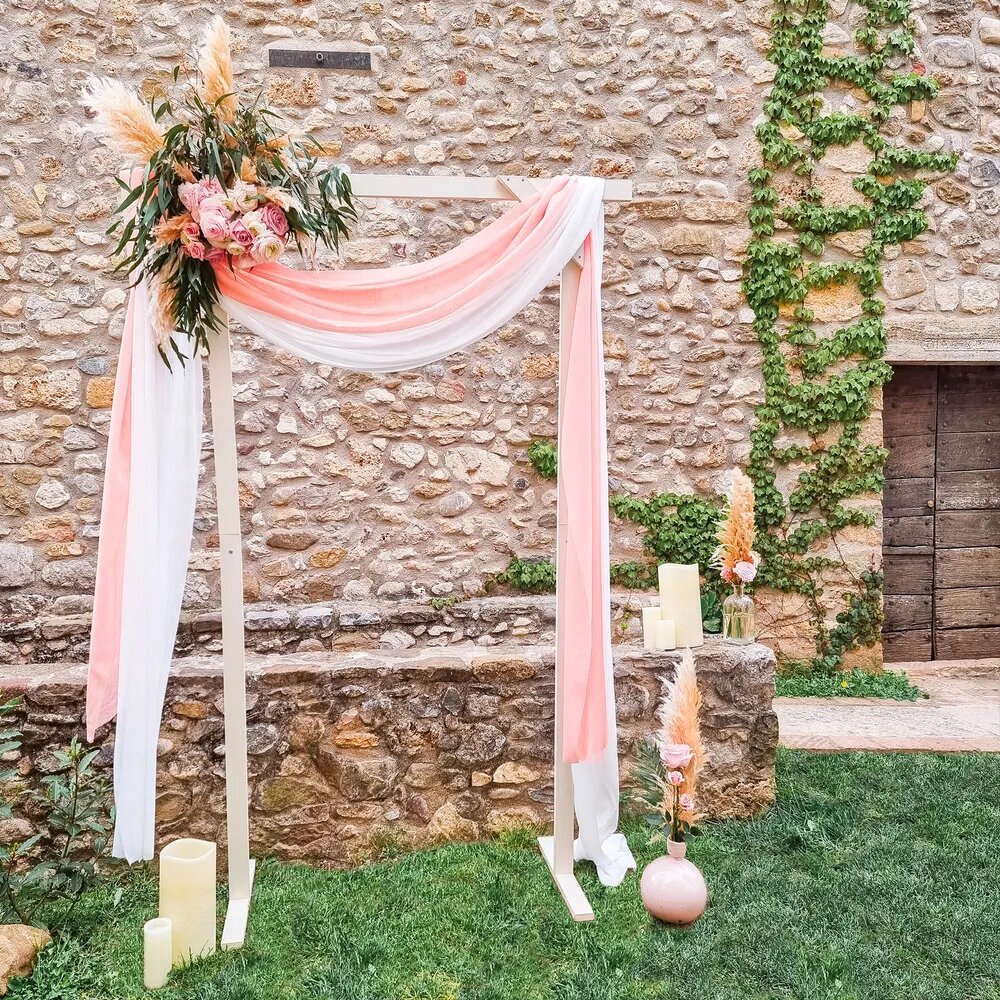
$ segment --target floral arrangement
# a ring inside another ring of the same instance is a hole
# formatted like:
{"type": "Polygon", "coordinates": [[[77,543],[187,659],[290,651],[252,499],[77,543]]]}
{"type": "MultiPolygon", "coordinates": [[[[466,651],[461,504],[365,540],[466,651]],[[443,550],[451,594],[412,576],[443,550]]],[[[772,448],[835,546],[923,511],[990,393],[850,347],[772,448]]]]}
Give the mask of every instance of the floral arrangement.
{"type": "Polygon", "coordinates": [[[283,126],[279,115],[264,104],[261,93],[250,98],[235,92],[228,26],[217,16],[212,22],[197,53],[198,82],[183,86],[176,100],[165,94],[148,105],[118,80],[89,79],[82,100],[96,118],[96,128],[137,166],[128,180],[118,179],[125,194],[109,232],[118,237],[116,270],[128,272],[136,282],[149,278],[160,354],[169,365],[168,347],[184,362],[172,333],[180,330],[207,351],[210,332],[218,328],[216,267],[243,269],[280,258],[291,246],[310,257],[319,242],[336,250],[355,217],[348,176],[336,166],[320,169],[321,145],[313,139],[297,137],[283,126]]]}
{"type": "Polygon", "coordinates": [[[701,703],[693,657],[687,650],[679,664],[660,715],[661,731],[640,747],[636,776],[640,797],[651,808],[646,821],[652,829],[654,841],[667,839],[679,843],[698,832],[696,825],[702,814],[697,802],[697,786],[699,774],[706,757],[701,737],[699,717],[701,703]]]}
{"type": "Polygon", "coordinates": [[[761,560],[759,555],[753,548],[756,536],[753,484],[746,474],[737,468],[732,471],[731,486],[727,504],[720,522],[717,537],[719,544],[713,556],[712,564],[719,567],[721,579],[739,589],[752,582],[756,577],[761,560]]]}

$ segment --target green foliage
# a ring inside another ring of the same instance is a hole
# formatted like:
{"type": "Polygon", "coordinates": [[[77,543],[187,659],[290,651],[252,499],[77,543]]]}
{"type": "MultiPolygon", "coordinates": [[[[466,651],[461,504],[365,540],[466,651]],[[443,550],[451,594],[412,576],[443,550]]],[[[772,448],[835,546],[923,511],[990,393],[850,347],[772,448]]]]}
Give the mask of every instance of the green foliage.
{"type": "Polygon", "coordinates": [[[716,546],[716,536],[721,511],[718,504],[697,495],[661,493],[644,500],[624,495],[610,497],[611,508],[618,517],[644,527],[643,547],[654,559],[656,564],[665,562],[690,564],[698,563],[701,574],[709,576],[711,558],[716,546]]]}
{"type": "Polygon", "coordinates": [[[776,683],[776,695],[786,697],[856,697],[877,698],[904,701],[913,701],[926,696],[909,679],[905,672],[885,671],[881,673],[869,673],[860,669],[829,674],[805,673],[779,674],[776,683]]]}
{"type": "Polygon", "coordinates": [[[18,772],[15,767],[4,767],[3,763],[5,756],[12,754],[20,749],[22,735],[12,718],[23,702],[19,696],[4,701],[4,693],[0,690],[0,790],[3,794],[0,798],[0,819],[9,818],[12,812],[11,801],[11,787],[16,780],[18,772]]]}
{"type": "Polygon", "coordinates": [[[722,599],[717,590],[703,585],[701,592],[701,611],[703,631],[710,634],[722,633],[722,599]]]}
{"type": "Polygon", "coordinates": [[[763,561],[757,583],[804,597],[811,611],[817,652],[809,667],[824,677],[838,670],[847,651],[877,642],[882,621],[880,573],[861,573],[841,596],[843,607],[832,628],[827,625],[825,586],[832,575],[843,577],[847,568],[840,556],[836,541],[842,529],[874,524],[874,515],[856,506],[855,499],[882,491],[885,449],[862,442],[862,429],[871,414],[874,395],[893,373],[884,360],[886,345],[880,266],[887,251],[925,232],[928,220],[918,207],[925,182],[906,173],[952,170],[955,157],[892,145],[885,127],[894,106],[935,96],[936,81],[899,67],[915,50],[907,0],[861,0],[866,16],[855,37],[864,55],[826,56],[822,49],[829,8],[823,0],[784,0],[773,12],[770,58],[778,70],[757,133],[764,166],[750,171],[752,236],[745,264],[744,293],[754,313],[753,327],[762,348],[765,399],[758,409],[747,471],[755,485],[759,548],[763,561]],[[867,172],[853,182],[864,203],[827,206],[819,181],[812,181],[828,148],[860,143],[871,153],[867,172]],[[808,293],[853,284],[861,298],[861,318],[828,334],[818,326],[808,293]],[[824,92],[846,83],[869,96],[856,113],[824,112],[824,92]],[[812,259],[824,253],[830,240],[845,232],[868,234],[855,258],[828,263],[812,259]],[[783,468],[794,471],[792,486],[783,493],[777,484],[783,468]]]}
{"type": "Polygon", "coordinates": [[[527,456],[538,475],[545,479],[555,480],[557,476],[557,449],[555,444],[550,441],[535,440],[527,447],[527,456]]]}
{"type": "Polygon", "coordinates": [[[513,556],[508,565],[507,569],[488,578],[486,582],[487,592],[495,585],[505,585],[516,591],[531,593],[539,593],[554,592],[556,579],[555,564],[551,561],[540,558],[534,559],[523,559],[513,556]]]}
{"type": "MultiPolygon", "coordinates": [[[[44,909],[44,922],[51,927],[64,921],[82,895],[94,888],[98,877],[96,861],[107,854],[112,819],[108,809],[109,790],[106,780],[92,769],[99,749],[86,750],[75,738],[66,750],[55,751],[56,769],[42,779],[42,789],[25,792],[22,796],[27,814],[40,818],[42,831],[22,841],[0,846],[0,923],[13,922],[29,924],[39,921],[44,909]]],[[[13,742],[8,728],[0,744],[9,746],[13,742]]],[[[9,702],[0,709],[6,709],[13,703],[9,702]]]]}

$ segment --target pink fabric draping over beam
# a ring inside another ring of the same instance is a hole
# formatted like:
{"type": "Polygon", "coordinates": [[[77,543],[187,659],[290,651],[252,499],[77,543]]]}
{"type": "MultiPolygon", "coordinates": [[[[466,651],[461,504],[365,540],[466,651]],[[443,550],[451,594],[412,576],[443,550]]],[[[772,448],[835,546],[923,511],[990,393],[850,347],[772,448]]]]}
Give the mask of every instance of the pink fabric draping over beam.
{"type": "MultiPolygon", "coordinates": [[[[451,251],[427,261],[391,269],[315,272],[262,263],[247,271],[217,270],[221,306],[229,316],[281,349],[338,367],[379,371],[409,370],[449,357],[504,325],[584,250],[572,327],[561,332],[557,586],[557,644],[566,682],[563,717],[565,761],[573,763],[582,856],[594,858],[606,884],[618,884],[631,860],[623,841],[617,844],[617,773],[610,637],[607,472],[600,276],[603,251],[603,182],[593,178],[558,178],[451,251]]],[[[156,361],[143,283],[132,294],[116,384],[103,509],[88,691],[88,730],[91,734],[117,710],[115,794],[118,813],[115,854],[131,859],[151,856],[157,732],[171,649],[179,615],[198,469],[201,419],[200,365],[171,373],[156,361]],[[150,463],[149,452],[164,456],[150,463]]]]}

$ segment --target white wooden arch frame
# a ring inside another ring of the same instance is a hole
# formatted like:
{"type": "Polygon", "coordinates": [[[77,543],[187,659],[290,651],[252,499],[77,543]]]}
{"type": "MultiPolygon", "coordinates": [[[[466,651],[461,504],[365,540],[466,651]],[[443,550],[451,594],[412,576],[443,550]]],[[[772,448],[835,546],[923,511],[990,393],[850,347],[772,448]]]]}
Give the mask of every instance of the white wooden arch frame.
{"type": "MultiPolygon", "coordinates": [[[[221,944],[225,949],[242,947],[245,937],[254,877],[254,864],[249,851],[249,796],[247,754],[242,543],[238,497],[236,440],[230,344],[227,327],[209,355],[209,372],[221,567],[226,793],[229,899],[221,944]]],[[[557,641],[555,677],[555,706],[553,835],[539,838],[540,849],[566,905],[575,920],[593,920],[593,911],[573,872],[574,808],[571,766],[563,762],[563,729],[560,709],[564,698],[564,651],[557,641]]],[[[353,194],[358,198],[501,201],[528,199],[546,182],[512,175],[490,178],[451,176],[352,175],[353,194]]],[[[581,271],[582,252],[562,270],[560,278],[560,364],[564,363],[574,318],[581,271]]],[[[629,180],[605,180],[604,202],[631,202],[633,188],[629,180]]],[[[557,572],[567,540],[562,534],[557,540],[557,572]]]]}

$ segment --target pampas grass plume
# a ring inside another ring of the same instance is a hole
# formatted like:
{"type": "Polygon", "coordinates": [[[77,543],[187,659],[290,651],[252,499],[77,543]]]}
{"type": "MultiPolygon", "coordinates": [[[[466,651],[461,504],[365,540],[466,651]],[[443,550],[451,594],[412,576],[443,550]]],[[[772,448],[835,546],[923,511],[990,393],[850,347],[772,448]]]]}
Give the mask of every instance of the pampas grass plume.
{"type": "Polygon", "coordinates": [[[81,97],[81,103],[96,115],[96,128],[125,154],[138,157],[146,163],[164,144],[164,137],[149,108],[136,93],[115,79],[90,77],[86,82],[81,97]]]}
{"type": "Polygon", "coordinates": [[[235,119],[238,103],[234,90],[234,75],[231,54],[230,31],[224,19],[217,15],[211,22],[205,34],[203,43],[198,53],[198,66],[201,77],[201,95],[208,108],[214,108],[218,117],[228,124],[235,119]]]}
{"type": "Polygon", "coordinates": [[[660,712],[663,742],[667,744],[686,744],[692,752],[691,763],[684,769],[685,781],[680,787],[681,792],[691,794],[696,807],[690,813],[682,814],[682,818],[691,823],[695,822],[702,814],[697,793],[698,776],[706,757],[701,735],[699,716],[701,702],[693,656],[690,650],[685,650],[668,690],[666,700],[660,712]]]}
{"type": "Polygon", "coordinates": [[[717,537],[719,542],[716,559],[722,570],[731,572],[738,562],[753,562],[753,548],[755,541],[754,489],[751,480],[738,468],[733,468],[731,486],[726,512],[720,524],[717,537]]]}

